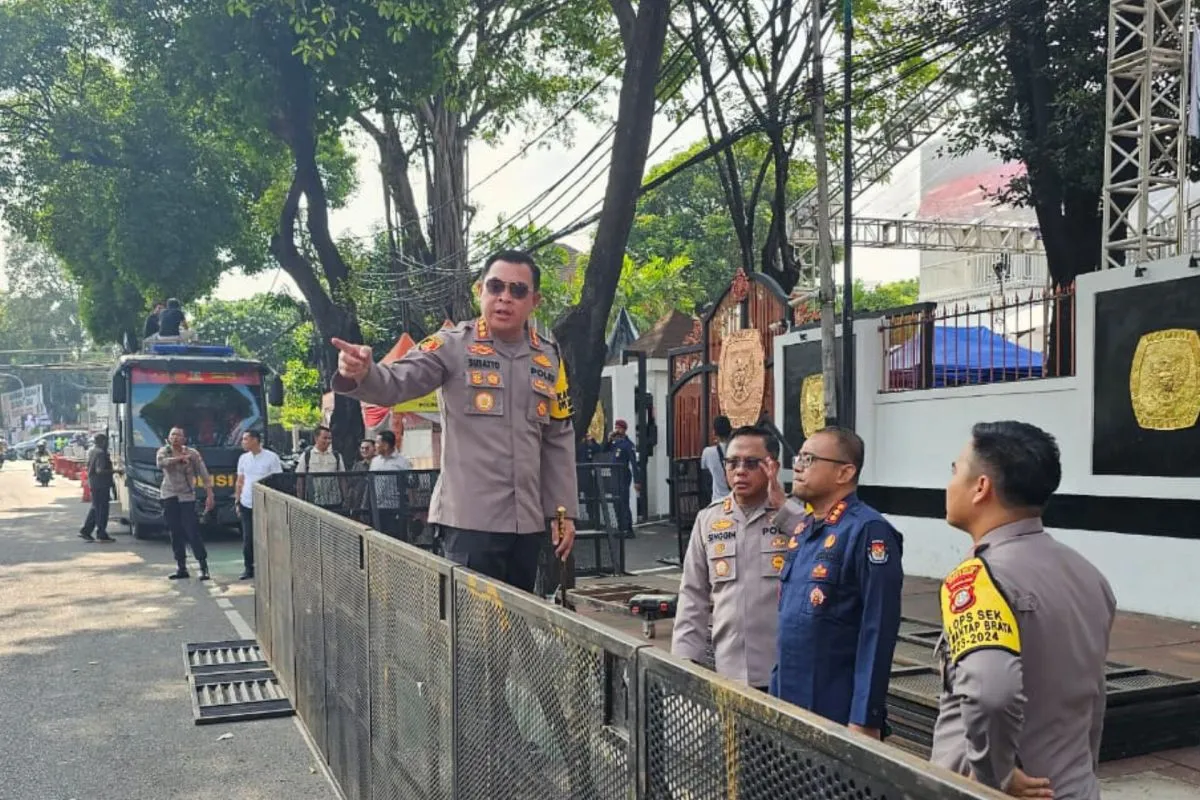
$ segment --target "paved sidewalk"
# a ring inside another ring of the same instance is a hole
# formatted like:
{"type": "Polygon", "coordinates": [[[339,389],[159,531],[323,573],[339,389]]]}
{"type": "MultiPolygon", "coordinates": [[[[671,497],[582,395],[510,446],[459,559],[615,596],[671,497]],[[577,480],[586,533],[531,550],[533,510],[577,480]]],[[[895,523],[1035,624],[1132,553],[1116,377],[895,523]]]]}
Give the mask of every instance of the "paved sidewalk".
{"type": "Polygon", "coordinates": [[[181,652],[183,642],[241,638],[234,624],[245,630],[253,615],[251,588],[238,582],[240,543],[233,538],[212,543],[213,589],[195,580],[172,583],[164,578],[174,565],[166,542],[136,542],[114,521],[115,544],[87,544],[75,535],[87,508],[79,499],[79,484],[58,478],[46,489],[33,484],[28,461],[5,464],[0,478],[0,800],[163,800],[208,797],[236,800],[328,800],[336,796],[292,718],[203,726],[194,725],[181,652]]]}

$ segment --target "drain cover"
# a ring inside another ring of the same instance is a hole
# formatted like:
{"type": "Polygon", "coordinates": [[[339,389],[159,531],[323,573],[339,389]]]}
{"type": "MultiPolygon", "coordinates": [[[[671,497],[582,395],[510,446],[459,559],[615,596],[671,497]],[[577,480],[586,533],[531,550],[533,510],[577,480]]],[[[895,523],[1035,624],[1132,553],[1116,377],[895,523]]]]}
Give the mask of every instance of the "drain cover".
{"type": "Polygon", "coordinates": [[[183,645],[183,655],[187,675],[207,675],[269,668],[266,659],[256,639],[197,643],[187,643],[183,645]]]}
{"type": "Polygon", "coordinates": [[[273,671],[265,669],[220,674],[192,675],[187,679],[192,690],[194,720],[197,725],[294,715],[293,706],[286,696],[273,671]]]}

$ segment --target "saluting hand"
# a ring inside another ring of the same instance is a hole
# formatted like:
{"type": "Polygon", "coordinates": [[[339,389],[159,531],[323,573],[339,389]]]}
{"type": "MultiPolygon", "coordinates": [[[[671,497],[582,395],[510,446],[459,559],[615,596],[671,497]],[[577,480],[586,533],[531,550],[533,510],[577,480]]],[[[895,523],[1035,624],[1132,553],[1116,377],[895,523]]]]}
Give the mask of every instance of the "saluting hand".
{"type": "Polygon", "coordinates": [[[370,346],[352,344],[335,337],[331,339],[332,345],[339,351],[338,364],[338,373],[344,377],[359,382],[364,379],[373,363],[373,356],[370,346]]]}
{"type": "Polygon", "coordinates": [[[778,476],[780,468],[780,463],[773,458],[769,457],[763,463],[763,468],[766,473],[768,481],[768,500],[769,504],[777,508],[782,508],[787,499],[778,476]]]}

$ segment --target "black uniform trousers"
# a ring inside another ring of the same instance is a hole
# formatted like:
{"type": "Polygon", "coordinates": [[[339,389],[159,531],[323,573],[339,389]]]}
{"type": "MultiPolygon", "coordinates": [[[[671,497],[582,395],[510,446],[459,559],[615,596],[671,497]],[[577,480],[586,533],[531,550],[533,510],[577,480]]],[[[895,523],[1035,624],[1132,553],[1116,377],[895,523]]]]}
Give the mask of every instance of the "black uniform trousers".
{"type": "Polygon", "coordinates": [[[243,541],[243,557],[245,572],[253,574],[255,567],[254,540],[253,509],[242,505],[239,500],[239,519],[243,541]]]}
{"type": "Polygon", "coordinates": [[[170,532],[172,548],[176,562],[183,569],[186,565],[187,545],[191,547],[194,556],[202,565],[207,563],[207,551],[200,534],[199,521],[195,511],[195,499],[185,501],[175,497],[163,498],[164,515],[170,532]]]}
{"type": "Polygon", "coordinates": [[[94,532],[102,538],[107,536],[107,527],[109,516],[111,498],[110,497],[111,487],[93,488],[90,508],[80,533],[90,534],[94,532]]]}
{"type": "Polygon", "coordinates": [[[534,592],[538,570],[539,555],[545,543],[546,535],[535,533],[528,534],[498,533],[441,526],[444,558],[488,577],[505,582],[526,592],[534,592]]]}

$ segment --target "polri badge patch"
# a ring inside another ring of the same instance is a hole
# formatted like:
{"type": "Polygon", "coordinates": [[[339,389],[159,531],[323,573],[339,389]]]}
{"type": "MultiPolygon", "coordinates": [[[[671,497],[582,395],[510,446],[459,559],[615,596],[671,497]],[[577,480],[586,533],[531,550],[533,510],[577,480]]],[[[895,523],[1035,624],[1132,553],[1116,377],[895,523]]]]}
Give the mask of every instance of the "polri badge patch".
{"type": "Polygon", "coordinates": [[[422,341],[418,346],[418,350],[425,352],[432,352],[437,350],[443,345],[444,341],[443,337],[439,334],[433,334],[422,341]]]}

